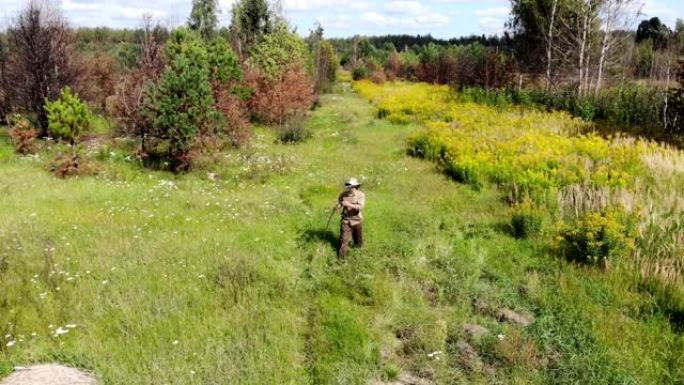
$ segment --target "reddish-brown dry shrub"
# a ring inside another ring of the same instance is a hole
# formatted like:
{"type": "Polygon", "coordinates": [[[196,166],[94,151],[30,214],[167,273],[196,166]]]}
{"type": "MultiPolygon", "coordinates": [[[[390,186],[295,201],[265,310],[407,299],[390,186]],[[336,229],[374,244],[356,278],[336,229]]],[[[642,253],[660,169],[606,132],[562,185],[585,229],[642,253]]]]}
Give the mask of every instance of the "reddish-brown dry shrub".
{"type": "Polygon", "coordinates": [[[10,125],[9,132],[10,138],[16,152],[23,155],[33,153],[35,142],[38,137],[38,131],[34,129],[29,120],[19,115],[16,115],[10,118],[10,125]]]}
{"type": "Polygon", "coordinates": [[[106,99],[110,96],[115,94],[119,71],[117,62],[110,54],[103,52],[98,52],[84,59],[83,63],[84,73],[77,86],[76,90],[80,97],[94,107],[102,109],[106,109],[106,99]]]}
{"type": "Polygon", "coordinates": [[[393,52],[389,57],[385,66],[385,71],[388,79],[392,81],[396,80],[396,79],[402,75],[402,67],[401,56],[398,52],[393,52]]]}
{"type": "Polygon", "coordinates": [[[305,114],[311,107],[315,99],[313,85],[311,81],[303,68],[288,68],[278,79],[273,80],[257,72],[249,71],[245,79],[255,92],[249,103],[249,109],[252,115],[266,123],[277,124],[279,128],[283,128],[288,120],[305,114]]]}
{"type": "Polygon", "coordinates": [[[249,122],[247,107],[246,103],[239,97],[226,88],[215,88],[214,95],[216,109],[226,118],[226,134],[231,144],[237,148],[247,143],[251,136],[251,130],[249,122]]]}
{"type": "Polygon", "coordinates": [[[114,97],[106,100],[107,112],[118,120],[121,125],[122,133],[132,137],[138,137],[143,138],[145,133],[150,131],[151,123],[144,113],[144,103],[147,89],[149,84],[158,80],[162,73],[165,65],[164,60],[163,45],[156,35],[149,19],[145,21],[141,55],[138,61],[138,65],[121,79],[115,88],[114,97]]]}
{"type": "Polygon", "coordinates": [[[387,81],[387,77],[384,71],[382,70],[377,70],[372,73],[371,77],[371,81],[374,83],[379,84],[383,84],[387,81]]]}
{"type": "Polygon", "coordinates": [[[95,174],[94,168],[87,161],[83,159],[76,148],[70,148],[67,152],[58,154],[49,166],[49,171],[58,178],[65,178],[75,176],[90,175],[95,174]]]}

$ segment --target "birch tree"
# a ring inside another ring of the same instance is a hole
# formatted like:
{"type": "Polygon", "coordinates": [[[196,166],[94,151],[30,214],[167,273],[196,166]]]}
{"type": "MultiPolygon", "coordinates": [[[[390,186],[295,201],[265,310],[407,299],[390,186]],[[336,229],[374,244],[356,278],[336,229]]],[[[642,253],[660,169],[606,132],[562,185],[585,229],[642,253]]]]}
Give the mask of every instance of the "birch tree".
{"type": "Polygon", "coordinates": [[[537,67],[545,76],[547,90],[553,85],[557,67],[563,66],[567,57],[568,47],[558,37],[566,35],[567,31],[563,27],[569,23],[561,23],[560,20],[569,17],[571,8],[567,7],[572,3],[568,0],[511,0],[512,16],[509,26],[513,28],[517,36],[525,40],[528,50],[527,54],[530,55],[530,60],[534,60],[535,55],[543,56],[543,67],[537,67]],[[543,48],[537,52],[537,47],[543,48]]]}
{"type": "Polygon", "coordinates": [[[218,23],[218,19],[219,5],[218,0],[193,0],[192,5],[192,10],[188,20],[188,27],[193,30],[198,32],[204,39],[209,39],[215,36],[218,23]]]}
{"type": "Polygon", "coordinates": [[[559,35],[563,46],[567,48],[569,57],[574,57],[577,88],[577,92],[579,96],[584,96],[590,83],[590,66],[592,54],[593,43],[596,39],[597,24],[599,23],[599,16],[598,9],[604,0],[571,0],[569,6],[571,10],[568,18],[560,18],[559,22],[564,30],[564,33],[559,35]]]}
{"type": "Polygon", "coordinates": [[[615,29],[627,29],[635,20],[640,11],[630,12],[635,0],[605,0],[602,5],[600,13],[603,17],[603,34],[599,56],[598,69],[595,90],[596,94],[600,91],[603,82],[606,63],[610,54],[620,40],[615,33],[615,29]]]}

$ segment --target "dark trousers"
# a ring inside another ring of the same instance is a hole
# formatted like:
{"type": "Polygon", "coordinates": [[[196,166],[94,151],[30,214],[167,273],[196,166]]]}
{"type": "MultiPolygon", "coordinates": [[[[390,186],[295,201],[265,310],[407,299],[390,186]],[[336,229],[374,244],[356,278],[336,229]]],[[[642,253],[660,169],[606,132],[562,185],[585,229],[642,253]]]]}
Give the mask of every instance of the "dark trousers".
{"type": "Polygon", "coordinates": [[[338,253],[338,257],[346,257],[348,253],[349,244],[351,240],[353,240],[355,247],[362,247],[363,243],[363,225],[364,224],[360,223],[353,225],[348,222],[343,220],[341,224],[340,233],[340,247],[338,253]]]}

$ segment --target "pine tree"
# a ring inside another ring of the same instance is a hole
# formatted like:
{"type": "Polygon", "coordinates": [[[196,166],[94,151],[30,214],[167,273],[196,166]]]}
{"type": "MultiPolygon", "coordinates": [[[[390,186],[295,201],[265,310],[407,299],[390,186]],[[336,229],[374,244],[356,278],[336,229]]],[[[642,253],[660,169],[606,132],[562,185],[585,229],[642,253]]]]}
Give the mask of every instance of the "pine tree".
{"type": "Polygon", "coordinates": [[[142,150],[149,155],[168,160],[173,171],[187,171],[191,164],[190,152],[193,141],[198,134],[211,131],[213,126],[217,124],[218,115],[214,107],[214,100],[210,80],[211,74],[207,66],[207,51],[200,39],[183,29],[178,29],[168,42],[167,51],[170,61],[158,82],[149,92],[150,96],[145,109],[152,124],[152,131],[146,135],[157,142],[142,150]]]}
{"type": "Polygon", "coordinates": [[[215,37],[218,23],[218,15],[219,7],[218,0],[193,0],[192,10],[188,22],[188,28],[197,32],[205,39],[210,39],[215,37]]]}
{"type": "Polygon", "coordinates": [[[269,8],[269,3],[265,0],[240,0],[233,6],[230,30],[233,37],[237,39],[240,44],[239,48],[240,52],[249,52],[251,49],[262,41],[264,36],[273,32],[276,18],[269,8]]]}

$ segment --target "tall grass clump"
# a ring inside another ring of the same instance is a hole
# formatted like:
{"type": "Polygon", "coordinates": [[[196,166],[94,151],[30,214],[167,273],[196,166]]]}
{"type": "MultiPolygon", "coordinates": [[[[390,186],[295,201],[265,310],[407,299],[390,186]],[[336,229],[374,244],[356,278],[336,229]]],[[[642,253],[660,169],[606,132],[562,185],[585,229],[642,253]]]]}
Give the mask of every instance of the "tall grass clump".
{"type": "Polygon", "coordinates": [[[642,228],[637,243],[637,254],[636,258],[638,269],[639,277],[647,290],[653,293],[659,306],[665,310],[671,315],[684,315],[684,217],[681,213],[677,214],[669,214],[664,220],[652,222],[642,228]]]}

